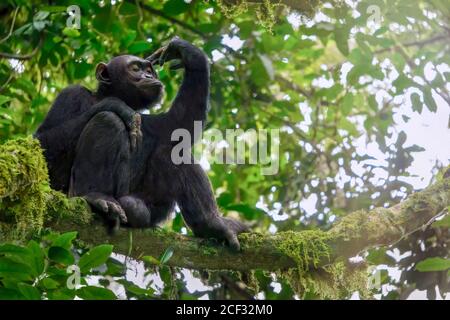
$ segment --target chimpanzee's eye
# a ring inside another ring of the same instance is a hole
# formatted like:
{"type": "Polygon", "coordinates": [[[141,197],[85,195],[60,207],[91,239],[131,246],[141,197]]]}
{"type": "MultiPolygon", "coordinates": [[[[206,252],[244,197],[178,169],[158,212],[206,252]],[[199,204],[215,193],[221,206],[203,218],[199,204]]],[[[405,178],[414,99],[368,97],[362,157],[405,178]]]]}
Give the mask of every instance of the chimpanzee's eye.
{"type": "Polygon", "coordinates": [[[132,66],[132,71],[136,72],[140,70],[139,66],[135,64],[132,66]]]}
{"type": "Polygon", "coordinates": [[[153,74],[153,71],[151,67],[147,67],[146,70],[147,73],[152,74],[153,74]]]}

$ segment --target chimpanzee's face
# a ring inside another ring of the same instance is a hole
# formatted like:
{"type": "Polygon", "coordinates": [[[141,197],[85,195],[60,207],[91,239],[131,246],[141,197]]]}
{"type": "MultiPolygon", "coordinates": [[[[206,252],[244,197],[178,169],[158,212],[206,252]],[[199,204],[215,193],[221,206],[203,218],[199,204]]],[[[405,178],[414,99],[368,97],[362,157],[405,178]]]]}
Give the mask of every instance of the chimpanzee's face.
{"type": "Polygon", "coordinates": [[[151,63],[147,60],[135,56],[127,55],[123,55],[114,58],[99,71],[97,71],[97,77],[100,81],[104,78],[111,88],[114,95],[122,99],[133,108],[143,108],[150,107],[159,102],[162,96],[164,86],[158,77],[151,63]]]}

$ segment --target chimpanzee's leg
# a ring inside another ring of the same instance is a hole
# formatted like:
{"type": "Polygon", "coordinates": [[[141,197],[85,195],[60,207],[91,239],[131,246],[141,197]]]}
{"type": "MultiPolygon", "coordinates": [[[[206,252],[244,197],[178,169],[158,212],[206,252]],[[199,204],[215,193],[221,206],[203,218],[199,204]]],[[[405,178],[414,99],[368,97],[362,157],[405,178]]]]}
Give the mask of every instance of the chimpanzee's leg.
{"type": "MultiPolygon", "coordinates": [[[[90,120],[81,133],[76,149],[74,162],[72,168],[69,192],[69,196],[83,196],[95,210],[102,214],[110,225],[117,227],[120,222],[126,223],[128,215],[133,216],[132,212],[123,209],[118,199],[129,193],[130,175],[130,144],[129,135],[124,123],[116,114],[109,112],[100,112],[90,120]]],[[[139,208],[139,215],[151,215],[146,208],[139,208]]]]}
{"type": "Polygon", "coordinates": [[[248,229],[245,225],[236,220],[222,217],[219,212],[210,182],[206,174],[199,164],[183,164],[179,166],[180,170],[180,179],[184,180],[182,184],[183,188],[176,199],[185,220],[196,236],[205,237],[212,237],[226,240],[232,248],[239,250],[240,245],[236,235],[248,229]]]}
{"type": "Polygon", "coordinates": [[[173,202],[160,203],[156,205],[154,204],[146,204],[143,200],[136,196],[130,195],[119,198],[119,202],[121,206],[126,213],[127,219],[128,220],[127,225],[131,227],[138,228],[143,228],[154,227],[165,221],[173,210],[175,203],[173,202]]]}
{"type": "Polygon", "coordinates": [[[170,198],[175,200],[180,208],[183,216],[187,224],[197,236],[206,237],[212,237],[226,240],[232,248],[239,249],[239,244],[237,234],[246,230],[248,228],[238,221],[222,217],[219,212],[209,179],[203,169],[198,164],[185,164],[175,165],[171,159],[171,146],[159,146],[152,157],[151,164],[151,174],[154,175],[154,180],[158,189],[152,190],[152,194],[164,193],[170,198]]]}

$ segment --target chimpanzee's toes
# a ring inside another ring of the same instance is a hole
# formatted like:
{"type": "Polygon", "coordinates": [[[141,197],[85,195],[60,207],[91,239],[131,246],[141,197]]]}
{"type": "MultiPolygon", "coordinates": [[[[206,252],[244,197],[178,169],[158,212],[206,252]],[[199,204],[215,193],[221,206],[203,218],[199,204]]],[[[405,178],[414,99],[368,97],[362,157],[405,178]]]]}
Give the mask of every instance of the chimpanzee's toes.
{"type": "Polygon", "coordinates": [[[108,208],[108,212],[111,216],[118,217],[120,222],[123,223],[127,223],[127,217],[122,207],[117,203],[107,201],[108,208]]]}
{"type": "Polygon", "coordinates": [[[112,226],[116,229],[117,224],[123,223],[127,223],[127,217],[125,212],[117,201],[113,198],[102,194],[96,193],[92,193],[85,196],[84,197],[91,207],[93,211],[100,213],[105,220],[107,224],[112,226]]]}
{"type": "Polygon", "coordinates": [[[235,232],[231,231],[232,232],[228,232],[226,236],[227,236],[227,241],[230,248],[235,251],[240,251],[240,245],[239,241],[235,232]]]}

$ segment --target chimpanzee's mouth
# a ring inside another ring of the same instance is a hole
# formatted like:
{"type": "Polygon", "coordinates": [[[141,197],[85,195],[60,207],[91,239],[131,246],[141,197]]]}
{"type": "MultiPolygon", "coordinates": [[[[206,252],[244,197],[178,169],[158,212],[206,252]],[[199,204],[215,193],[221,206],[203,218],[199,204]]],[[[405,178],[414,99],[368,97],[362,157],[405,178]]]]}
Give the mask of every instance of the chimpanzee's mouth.
{"type": "Polygon", "coordinates": [[[148,87],[162,87],[163,85],[159,80],[144,78],[139,81],[141,85],[148,87]]]}

